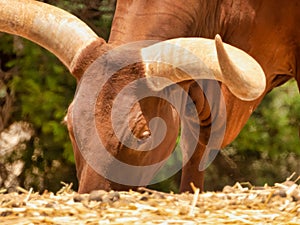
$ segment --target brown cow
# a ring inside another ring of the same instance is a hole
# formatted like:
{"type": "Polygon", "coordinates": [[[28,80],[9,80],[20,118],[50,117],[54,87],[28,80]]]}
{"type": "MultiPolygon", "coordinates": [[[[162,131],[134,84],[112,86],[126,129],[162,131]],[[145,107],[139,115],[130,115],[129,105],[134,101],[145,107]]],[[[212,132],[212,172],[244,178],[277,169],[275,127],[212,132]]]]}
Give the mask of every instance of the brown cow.
{"type": "Polygon", "coordinates": [[[98,37],[82,22],[63,11],[48,5],[28,0],[0,0],[0,30],[6,32],[23,36],[49,49],[67,66],[80,83],[74,104],[69,107],[68,118],[68,126],[73,145],[81,192],[88,192],[95,189],[127,189],[131,186],[145,185],[159,169],[163,160],[173,151],[181,122],[181,128],[183,160],[181,191],[190,190],[190,182],[203,189],[203,158],[208,159],[210,150],[226,146],[236,137],[265,94],[277,86],[282,84],[291,78],[296,78],[300,84],[300,76],[297,70],[300,59],[299,54],[300,34],[295,24],[300,18],[300,6],[297,0],[291,0],[287,2],[276,0],[190,0],[182,1],[160,0],[126,0],[118,1],[108,44],[98,37]],[[218,33],[225,42],[248,53],[259,63],[262,69],[258,65],[251,57],[235,48],[223,45],[218,35],[215,42],[204,38],[213,39],[218,33]],[[124,115],[114,111],[115,100],[119,103],[120,111],[126,111],[124,115]],[[145,40],[163,41],[156,44],[150,43],[145,40]],[[181,37],[203,37],[199,38],[168,39],[181,37]],[[171,80],[154,80],[158,77],[163,77],[171,80]],[[132,103],[129,108],[125,106],[127,101],[132,103]],[[123,92],[130,82],[134,84],[123,92]],[[122,45],[138,41],[144,41],[129,45],[122,45]],[[143,97],[143,91],[151,95],[143,97]],[[214,79],[220,80],[220,86],[214,79]],[[186,92],[178,92],[179,88],[186,92]],[[161,93],[168,98],[163,99],[161,93]],[[155,118],[163,119],[164,123],[155,118]],[[141,83],[134,82],[141,79],[141,83]],[[134,143],[134,147],[127,146],[134,143]]]}

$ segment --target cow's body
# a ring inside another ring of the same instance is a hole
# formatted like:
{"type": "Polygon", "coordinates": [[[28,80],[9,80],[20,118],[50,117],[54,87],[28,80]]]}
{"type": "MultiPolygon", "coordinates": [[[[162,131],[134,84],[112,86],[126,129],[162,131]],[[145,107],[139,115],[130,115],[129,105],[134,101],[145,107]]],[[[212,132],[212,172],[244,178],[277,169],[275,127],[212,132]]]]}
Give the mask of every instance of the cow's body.
{"type": "MultiPolygon", "coordinates": [[[[126,43],[144,40],[164,40],[181,37],[197,37],[214,38],[216,34],[220,35],[225,42],[243,50],[256,59],[263,69],[266,75],[266,88],[264,94],[258,99],[251,101],[243,101],[234,96],[225,85],[221,84],[227,115],[225,136],[220,138],[222,148],[234,140],[246,122],[265,94],[275,87],[294,77],[300,83],[299,63],[300,59],[300,31],[296,28],[300,18],[300,3],[296,0],[285,1],[277,0],[196,0],[175,1],[171,0],[120,0],[117,4],[108,45],[100,39],[92,42],[80,56],[77,64],[71,70],[79,81],[85,70],[93,60],[109,50],[126,43]]],[[[109,83],[100,94],[97,102],[96,113],[96,125],[100,136],[109,152],[116,158],[133,165],[148,165],[163,159],[174,149],[180,119],[170,104],[155,98],[149,98],[139,103],[132,111],[137,117],[130,121],[133,134],[141,139],[148,135],[148,123],[152,117],[159,116],[165,120],[169,130],[163,142],[151,153],[143,153],[128,149],[114,135],[109,115],[114,96],[129,82],[139,78],[143,75],[143,68],[138,65],[134,67],[126,68],[117,73],[114,80],[109,83]]],[[[200,122],[201,131],[197,148],[189,161],[183,168],[181,187],[181,191],[190,190],[190,182],[194,182],[196,186],[203,188],[203,171],[199,171],[199,164],[210,136],[218,133],[226,125],[221,123],[212,130],[211,125],[212,119],[209,106],[201,88],[194,82],[180,82],[180,84],[190,95],[196,105],[200,122]]],[[[72,110],[72,105],[69,109],[68,125],[74,149],[80,187],[79,192],[88,192],[95,189],[127,189],[130,187],[120,184],[114,183],[98,174],[84,159],[76,142],[73,129],[72,110]]],[[[215,94],[214,84],[209,81],[205,81],[209,93],[215,94]]],[[[224,105],[217,105],[220,101],[216,98],[216,114],[224,109],[224,105]]],[[[189,143],[184,143],[183,156],[189,148],[189,143]]],[[[188,130],[181,135],[189,135],[188,130]]],[[[110,168],[110,162],[105,162],[110,168]]]]}
{"type": "MultiPolygon", "coordinates": [[[[293,77],[297,78],[299,84],[299,60],[300,33],[297,28],[297,22],[300,18],[300,3],[294,0],[287,2],[270,0],[264,1],[253,0],[241,1],[228,0],[218,1],[205,1],[201,0],[175,1],[162,0],[148,1],[136,1],[118,1],[110,36],[109,43],[113,45],[118,45],[141,40],[162,40],[180,37],[191,37],[196,36],[212,38],[217,34],[221,35],[224,41],[244,50],[255,58],[265,71],[267,78],[267,87],[265,93],[293,77]]],[[[263,97],[253,101],[242,101],[231,94],[223,84],[222,90],[225,98],[227,114],[226,133],[221,147],[223,147],[233,141],[263,97]]],[[[197,171],[205,146],[209,125],[203,122],[200,138],[200,142],[191,160],[183,169],[181,191],[190,190],[189,182],[193,182],[198,186],[203,187],[203,171],[197,171]]],[[[95,182],[103,179],[89,167],[75,149],[79,167],[80,191],[88,191],[98,188],[107,188],[111,185],[109,181],[95,182]]],[[[198,107],[200,120],[205,121],[209,115],[209,110],[202,92],[198,86],[189,83],[189,90],[198,107]]],[[[160,151],[171,152],[173,145],[168,148],[160,151]]],[[[148,106],[154,111],[159,110],[150,104],[148,106]]],[[[174,137],[169,139],[174,143],[174,137]]],[[[114,186],[110,188],[118,188],[118,185],[114,186]]]]}

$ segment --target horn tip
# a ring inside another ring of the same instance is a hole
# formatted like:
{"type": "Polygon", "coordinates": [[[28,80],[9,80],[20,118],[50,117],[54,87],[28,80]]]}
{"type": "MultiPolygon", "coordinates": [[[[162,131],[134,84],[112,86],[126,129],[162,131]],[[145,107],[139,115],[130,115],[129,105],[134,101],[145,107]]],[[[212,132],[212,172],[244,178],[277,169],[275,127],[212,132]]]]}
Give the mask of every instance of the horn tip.
{"type": "Polygon", "coordinates": [[[218,33],[215,37],[215,45],[217,49],[217,51],[221,51],[221,49],[224,49],[224,45],[221,37],[218,33]]]}
{"type": "Polygon", "coordinates": [[[220,35],[218,34],[216,34],[215,39],[216,42],[222,42],[222,39],[220,35]]]}

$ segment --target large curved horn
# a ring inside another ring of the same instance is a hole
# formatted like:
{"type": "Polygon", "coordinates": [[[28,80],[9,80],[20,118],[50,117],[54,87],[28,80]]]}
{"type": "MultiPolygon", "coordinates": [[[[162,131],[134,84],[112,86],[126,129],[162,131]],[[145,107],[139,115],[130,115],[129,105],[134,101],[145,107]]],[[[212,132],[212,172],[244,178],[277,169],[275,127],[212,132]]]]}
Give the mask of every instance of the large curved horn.
{"type": "Polygon", "coordinates": [[[72,72],[74,66],[76,66],[77,60],[82,50],[99,38],[88,26],[76,17],[65,11],[53,6],[41,2],[30,0],[0,0],[0,31],[21,36],[34,42],[42,46],[50,51],[58,57],[68,68],[72,72]]]}
{"type": "Polygon", "coordinates": [[[151,77],[164,77],[169,79],[169,82],[164,79],[149,79],[149,82],[153,89],[158,90],[162,89],[169,85],[173,82],[177,83],[185,80],[198,79],[215,79],[220,81],[225,84],[234,95],[243,100],[253,100],[259,97],[265,91],[266,80],[264,72],[258,63],[250,56],[241,50],[227,44],[223,44],[221,38],[218,34],[214,40],[201,38],[181,38],[164,41],[142,49],[141,52],[142,58],[146,66],[146,76],[151,77]]]}

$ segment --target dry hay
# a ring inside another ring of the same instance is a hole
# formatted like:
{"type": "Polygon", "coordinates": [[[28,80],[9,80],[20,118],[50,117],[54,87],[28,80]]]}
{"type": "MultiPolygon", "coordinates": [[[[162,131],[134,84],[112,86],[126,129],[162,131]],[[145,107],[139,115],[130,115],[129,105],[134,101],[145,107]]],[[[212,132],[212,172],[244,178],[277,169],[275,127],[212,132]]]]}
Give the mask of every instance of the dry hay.
{"type": "Polygon", "coordinates": [[[266,185],[263,187],[255,187],[238,183],[233,186],[225,186],[222,192],[211,192],[199,193],[199,189],[194,187],[194,194],[185,193],[181,194],[163,193],[144,188],[140,188],[138,192],[133,191],[125,192],[115,192],[95,191],[90,194],[79,194],[71,190],[71,185],[66,185],[56,194],[48,192],[41,194],[35,193],[31,190],[27,191],[19,187],[19,192],[5,193],[4,189],[0,195],[0,224],[4,225],[31,224],[300,224],[300,186],[296,184],[297,180],[291,181],[290,179],[283,183],[276,184],[272,187],[266,185]]]}

